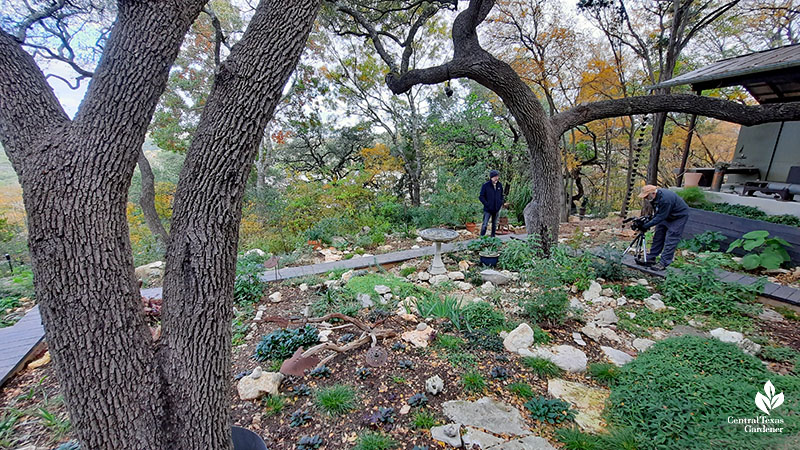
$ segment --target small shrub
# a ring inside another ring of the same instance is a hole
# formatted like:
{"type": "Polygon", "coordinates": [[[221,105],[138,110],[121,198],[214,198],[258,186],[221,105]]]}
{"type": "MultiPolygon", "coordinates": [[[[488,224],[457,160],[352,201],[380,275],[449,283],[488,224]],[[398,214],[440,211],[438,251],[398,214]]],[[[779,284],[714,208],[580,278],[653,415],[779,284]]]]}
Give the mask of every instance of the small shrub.
{"type": "Polygon", "coordinates": [[[294,393],[298,396],[309,396],[311,393],[311,389],[305,384],[300,384],[300,385],[293,387],[293,389],[294,393]]]}
{"type": "Polygon", "coordinates": [[[306,410],[298,410],[291,414],[290,419],[290,427],[298,427],[303,425],[311,421],[312,417],[310,413],[306,410]]]}
{"type": "Polygon", "coordinates": [[[622,263],[622,253],[609,247],[606,247],[601,250],[600,255],[601,257],[592,262],[592,266],[595,272],[595,275],[608,281],[622,281],[625,277],[625,269],[622,263]]]}
{"type": "Polygon", "coordinates": [[[474,370],[470,370],[462,374],[461,381],[465,391],[469,393],[479,393],[483,392],[486,386],[486,382],[483,376],[478,372],[474,370]]]}
{"type": "Polygon", "coordinates": [[[415,412],[412,416],[412,423],[414,428],[419,429],[430,429],[436,425],[436,421],[435,416],[431,412],[426,409],[424,409],[415,412]]]}
{"type": "Polygon", "coordinates": [[[524,357],[521,361],[523,366],[531,370],[535,374],[541,378],[550,378],[558,376],[561,374],[561,369],[556,364],[549,360],[538,357],[524,357]]]}
{"type": "Polygon", "coordinates": [[[534,393],[530,385],[523,383],[516,382],[518,383],[512,383],[507,386],[507,389],[524,400],[528,400],[534,397],[534,393]]]}
{"type": "Polygon", "coordinates": [[[703,205],[708,202],[705,197],[705,193],[698,187],[687,187],[676,192],[689,206],[694,207],[698,207],[703,205]]]}
{"type": "Polygon", "coordinates": [[[312,436],[304,436],[299,439],[297,443],[297,450],[312,450],[317,449],[323,445],[325,441],[320,437],[316,435],[312,436]]]}
{"type": "Polygon", "coordinates": [[[547,332],[543,330],[535,324],[532,328],[534,333],[534,344],[548,344],[552,339],[551,335],[547,332]]]}
{"type": "Polygon", "coordinates": [[[498,266],[503,269],[518,272],[528,269],[534,265],[535,260],[542,257],[541,249],[538,243],[534,238],[527,241],[517,240],[511,240],[507,241],[500,254],[498,261],[498,266]]]}
{"type": "Polygon", "coordinates": [[[637,300],[641,301],[650,296],[650,291],[644,286],[638,284],[634,285],[626,286],[624,290],[624,295],[628,298],[637,300]]]}
{"type": "Polygon", "coordinates": [[[278,415],[283,409],[285,405],[285,401],[283,397],[279,395],[267,395],[262,401],[262,405],[264,406],[266,415],[269,416],[278,415]]]}
{"type": "Polygon", "coordinates": [[[521,303],[523,310],[523,314],[535,322],[541,324],[553,325],[562,324],[566,319],[569,306],[569,301],[566,293],[561,290],[548,290],[539,294],[534,298],[525,299],[521,303]]]}
{"type": "Polygon", "coordinates": [[[356,408],[356,391],[350,386],[341,384],[337,384],[332,386],[318,389],[315,395],[315,402],[323,411],[332,416],[342,415],[356,408]]]}
{"type": "Polygon", "coordinates": [[[421,407],[426,405],[428,401],[427,396],[423,393],[418,393],[409,398],[408,403],[410,406],[415,407],[421,407]]]}
{"type": "Polygon", "coordinates": [[[389,436],[382,433],[374,432],[366,432],[359,435],[353,450],[390,450],[396,448],[398,444],[396,441],[389,436]]]}
{"type": "Polygon", "coordinates": [[[399,368],[406,370],[412,370],[414,369],[414,365],[413,361],[409,360],[401,360],[397,363],[399,368]]]}
{"type": "Polygon", "coordinates": [[[255,358],[260,361],[264,361],[272,359],[285,359],[291,357],[296,350],[301,347],[308,348],[312,345],[318,343],[318,330],[314,327],[307,324],[304,328],[292,329],[286,328],[274,331],[263,338],[256,348],[255,358]]]}
{"type": "Polygon", "coordinates": [[[482,252],[494,254],[498,253],[503,245],[502,240],[496,237],[492,237],[484,235],[476,239],[474,239],[467,245],[467,249],[471,251],[478,252],[482,252]]]}
{"type": "Polygon", "coordinates": [[[576,413],[572,408],[570,404],[559,399],[549,399],[539,396],[531,399],[524,404],[525,408],[529,410],[532,419],[553,424],[559,424],[565,421],[574,420],[576,413]]]}
{"type": "Polygon", "coordinates": [[[466,324],[468,329],[493,329],[501,327],[505,324],[507,320],[504,314],[496,309],[489,302],[477,302],[469,305],[462,309],[461,314],[466,324]]]}
{"type": "Polygon", "coordinates": [[[619,373],[618,367],[610,363],[593,363],[588,366],[588,371],[593,379],[595,379],[603,383],[607,384],[613,381],[618,377],[619,373]]]}
{"type": "Polygon", "coordinates": [[[464,332],[464,335],[467,339],[467,347],[471,349],[481,349],[493,352],[500,352],[504,351],[503,339],[497,334],[483,329],[464,332]]]}
{"type": "Polygon", "coordinates": [[[234,298],[237,304],[251,304],[259,302],[263,296],[266,285],[254,274],[240,274],[236,276],[234,284],[234,298]]]}
{"type": "Polygon", "coordinates": [[[450,296],[441,297],[435,296],[429,296],[426,298],[422,298],[418,300],[416,305],[422,317],[435,317],[448,319],[457,330],[465,330],[468,326],[466,322],[462,317],[462,309],[460,305],[460,301],[454,297],[450,296]]]}
{"type": "Polygon", "coordinates": [[[399,384],[405,384],[407,383],[407,379],[401,376],[393,375],[390,378],[394,383],[399,384]]]}

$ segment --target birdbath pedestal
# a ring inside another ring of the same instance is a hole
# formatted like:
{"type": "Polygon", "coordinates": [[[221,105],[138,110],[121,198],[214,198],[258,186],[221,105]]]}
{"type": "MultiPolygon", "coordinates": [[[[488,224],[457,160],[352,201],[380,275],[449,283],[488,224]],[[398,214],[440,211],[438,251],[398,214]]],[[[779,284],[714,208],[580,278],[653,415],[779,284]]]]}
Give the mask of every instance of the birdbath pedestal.
{"type": "Polygon", "coordinates": [[[459,236],[458,233],[452,230],[440,228],[430,228],[419,231],[419,236],[425,240],[430,241],[435,243],[435,253],[434,258],[428,272],[433,275],[443,274],[448,273],[441,258],[441,244],[444,242],[449,242],[455,239],[459,236]]]}

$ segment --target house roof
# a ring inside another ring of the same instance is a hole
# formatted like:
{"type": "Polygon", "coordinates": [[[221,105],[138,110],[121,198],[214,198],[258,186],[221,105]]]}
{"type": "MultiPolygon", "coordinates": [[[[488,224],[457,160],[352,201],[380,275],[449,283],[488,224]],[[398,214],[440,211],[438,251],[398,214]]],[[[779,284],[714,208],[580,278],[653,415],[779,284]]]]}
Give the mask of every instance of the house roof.
{"type": "Polygon", "coordinates": [[[657,84],[652,88],[669,87],[690,84],[695,91],[738,85],[744,86],[759,103],[774,103],[794,101],[800,101],[800,43],[778,48],[725,59],[657,84]]]}

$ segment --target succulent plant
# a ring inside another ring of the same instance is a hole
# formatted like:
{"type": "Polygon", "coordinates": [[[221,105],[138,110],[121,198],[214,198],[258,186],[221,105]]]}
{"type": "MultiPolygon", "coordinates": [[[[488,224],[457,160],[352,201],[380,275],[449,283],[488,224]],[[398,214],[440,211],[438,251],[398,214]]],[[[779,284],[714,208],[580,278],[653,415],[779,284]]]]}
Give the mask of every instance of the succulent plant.
{"type": "Polygon", "coordinates": [[[290,419],[290,427],[296,427],[301,426],[308,422],[312,420],[311,414],[306,410],[298,410],[291,414],[290,419]]]}
{"type": "Polygon", "coordinates": [[[423,406],[427,404],[428,400],[425,394],[423,393],[418,393],[409,398],[408,403],[410,406],[415,407],[419,407],[423,406]]]}
{"type": "Polygon", "coordinates": [[[356,336],[352,333],[346,333],[341,336],[338,340],[339,343],[348,343],[354,340],[356,336]]]}
{"type": "Polygon", "coordinates": [[[356,370],[356,374],[359,378],[360,379],[364,380],[365,379],[370,375],[371,375],[371,371],[369,368],[365,367],[361,367],[356,370]]]}
{"type": "Polygon", "coordinates": [[[406,350],[406,346],[403,342],[397,341],[399,342],[394,343],[391,348],[395,351],[404,351],[406,350]]]}
{"type": "Polygon", "coordinates": [[[309,396],[311,393],[311,389],[305,384],[300,384],[300,385],[293,387],[293,390],[297,396],[309,396]]]}
{"type": "Polygon", "coordinates": [[[408,370],[412,370],[414,367],[414,363],[410,360],[401,360],[399,361],[398,362],[398,366],[402,369],[408,370]]]}
{"type": "Polygon", "coordinates": [[[327,366],[323,365],[313,370],[308,374],[311,376],[317,378],[327,378],[331,376],[331,371],[327,366]]]}
{"type": "Polygon", "coordinates": [[[55,450],[80,450],[80,443],[77,441],[68,441],[70,442],[63,443],[58,446],[55,450]]]}
{"type": "Polygon", "coordinates": [[[385,425],[394,423],[395,419],[395,409],[390,407],[388,408],[381,407],[377,411],[370,414],[365,417],[365,422],[370,425],[374,426],[385,425]]]}
{"type": "Polygon", "coordinates": [[[492,368],[490,372],[490,376],[492,379],[496,379],[500,380],[505,379],[508,377],[508,373],[506,369],[505,368],[500,366],[497,366],[492,368]]]}
{"type": "Polygon", "coordinates": [[[380,320],[385,319],[392,316],[391,312],[384,309],[377,308],[379,309],[374,309],[369,312],[366,318],[369,322],[374,323],[380,320]]]}
{"type": "Polygon", "coordinates": [[[312,436],[304,436],[299,439],[297,443],[297,450],[308,450],[317,449],[323,445],[324,443],[323,439],[317,435],[312,436]]]}
{"type": "Polygon", "coordinates": [[[421,446],[417,445],[413,447],[412,450],[428,450],[428,446],[421,446]]]}

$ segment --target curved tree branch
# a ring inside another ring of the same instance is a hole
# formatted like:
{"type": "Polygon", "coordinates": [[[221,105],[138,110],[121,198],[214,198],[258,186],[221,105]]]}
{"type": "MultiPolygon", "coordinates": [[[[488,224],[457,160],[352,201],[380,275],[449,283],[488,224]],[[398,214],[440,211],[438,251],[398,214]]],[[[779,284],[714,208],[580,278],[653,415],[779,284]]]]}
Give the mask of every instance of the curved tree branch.
{"type": "Polygon", "coordinates": [[[748,106],[735,102],[708,97],[692,95],[652,95],[602,101],[580,105],[551,117],[551,123],[555,132],[559,136],[571,128],[596,120],[622,116],[663,112],[672,112],[691,113],[748,126],[777,121],[800,119],[800,103],[790,103],[748,106]]]}

